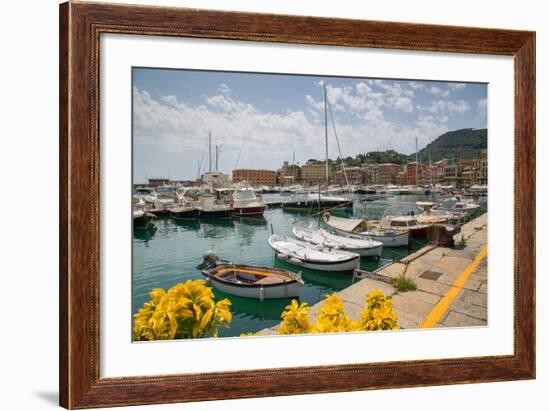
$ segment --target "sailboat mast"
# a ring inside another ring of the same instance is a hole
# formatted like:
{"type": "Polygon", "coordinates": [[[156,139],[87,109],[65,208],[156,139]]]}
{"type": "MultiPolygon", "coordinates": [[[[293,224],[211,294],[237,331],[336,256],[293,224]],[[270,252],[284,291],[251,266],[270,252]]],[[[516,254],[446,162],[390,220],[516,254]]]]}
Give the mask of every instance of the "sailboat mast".
{"type": "Polygon", "coordinates": [[[431,157],[431,153],[432,152],[428,151],[429,159],[429,175],[430,187],[432,187],[432,166],[431,157]]]}
{"type": "Polygon", "coordinates": [[[209,132],[209,172],[212,172],[212,164],[211,141],[211,132],[209,132]]]}
{"type": "Polygon", "coordinates": [[[327,94],[326,85],[327,84],[323,83],[324,93],[324,99],[325,121],[325,152],[326,156],[325,163],[325,181],[326,187],[328,190],[329,180],[329,174],[328,153],[328,128],[327,107],[327,94]]]}
{"type": "Polygon", "coordinates": [[[418,186],[418,171],[419,167],[418,158],[418,139],[419,138],[415,137],[415,141],[416,155],[416,168],[415,166],[416,174],[416,186],[418,186]]]}
{"type": "Polygon", "coordinates": [[[217,144],[215,147],[215,171],[218,172],[218,161],[219,151],[219,147],[217,144]]]}

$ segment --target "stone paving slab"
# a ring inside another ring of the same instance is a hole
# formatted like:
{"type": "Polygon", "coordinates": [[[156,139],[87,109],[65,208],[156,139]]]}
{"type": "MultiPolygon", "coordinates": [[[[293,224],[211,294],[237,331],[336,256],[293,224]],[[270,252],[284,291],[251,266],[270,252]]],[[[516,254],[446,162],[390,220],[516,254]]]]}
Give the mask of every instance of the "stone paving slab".
{"type": "Polygon", "coordinates": [[[442,326],[449,327],[457,327],[476,326],[480,326],[487,325],[486,321],[481,320],[456,312],[452,311],[448,313],[445,319],[441,324],[442,326]]]}

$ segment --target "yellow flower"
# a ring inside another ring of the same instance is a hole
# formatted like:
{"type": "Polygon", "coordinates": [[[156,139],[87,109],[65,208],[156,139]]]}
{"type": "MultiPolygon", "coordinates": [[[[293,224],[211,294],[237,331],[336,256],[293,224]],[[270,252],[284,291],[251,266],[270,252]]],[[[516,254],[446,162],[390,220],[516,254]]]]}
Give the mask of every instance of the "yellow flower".
{"type": "Polygon", "coordinates": [[[298,334],[311,332],[312,328],[309,318],[309,314],[310,308],[306,302],[302,303],[298,303],[298,301],[293,299],[290,305],[287,306],[281,315],[283,320],[278,330],[280,334],[298,334]]]}
{"type": "Polygon", "coordinates": [[[189,280],[184,283],[176,284],[166,292],[158,287],[150,292],[151,300],[145,304],[134,317],[134,340],[159,340],[179,338],[199,338],[209,336],[216,336],[220,327],[228,327],[231,322],[230,304],[229,300],[225,299],[215,303],[212,289],[206,286],[204,280],[189,280]]]}

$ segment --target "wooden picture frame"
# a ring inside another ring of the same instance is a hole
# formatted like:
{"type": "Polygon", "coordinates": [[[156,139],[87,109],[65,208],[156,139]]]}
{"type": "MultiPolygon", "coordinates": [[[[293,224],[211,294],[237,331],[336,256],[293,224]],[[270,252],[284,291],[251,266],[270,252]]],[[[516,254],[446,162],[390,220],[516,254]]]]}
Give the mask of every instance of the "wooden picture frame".
{"type": "Polygon", "coordinates": [[[535,32],[413,24],[198,10],[193,9],[70,2],[60,5],[60,353],[60,405],[69,408],[82,408],[284,395],[528,379],[535,378],[535,32]],[[445,52],[476,53],[513,56],[515,76],[515,214],[514,263],[514,355],[502,356],[311,367],[172,375],[148,377],[99,378],[99,300],[100,205],[99,178],[99,53],[101,33],[123,33],[127,34],[275,42],[445,52]]]}

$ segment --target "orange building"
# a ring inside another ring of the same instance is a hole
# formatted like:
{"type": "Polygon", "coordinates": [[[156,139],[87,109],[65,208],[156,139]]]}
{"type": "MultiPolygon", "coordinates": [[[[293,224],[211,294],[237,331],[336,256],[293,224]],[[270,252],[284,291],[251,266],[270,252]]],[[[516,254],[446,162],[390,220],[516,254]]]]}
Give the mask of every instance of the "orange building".
{"type": "Polygon", "coordinates": [[[377,165],[377,179],[376,184],[395,184],[397,181],[397,176],[403,169],[402,165],[391,163],[383,163],[377,165]]]}
{"type": "Polygon", "coordinates": [[[277,176],[276,172],[272,170],[254,169],[236,169],[238,170],[233,170],[232,175],[233,182],[240,182],[245,181],[255,186],[263,186],[261,185],[271,186],[271,187],[276,185],[276,180],[277,176]]]}
{"type": "MultiPolygon", "coordinates": [[[[307,163],[302,166],[301,171],[301,177],[303,181],[309,185],[317,184],[320,182],[324,182],[326,178],[326,167],[325,163],[307,163]]],[[[329,180],[331,176],[331,171],[329,168],[329,180]]]]}

